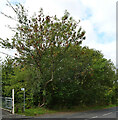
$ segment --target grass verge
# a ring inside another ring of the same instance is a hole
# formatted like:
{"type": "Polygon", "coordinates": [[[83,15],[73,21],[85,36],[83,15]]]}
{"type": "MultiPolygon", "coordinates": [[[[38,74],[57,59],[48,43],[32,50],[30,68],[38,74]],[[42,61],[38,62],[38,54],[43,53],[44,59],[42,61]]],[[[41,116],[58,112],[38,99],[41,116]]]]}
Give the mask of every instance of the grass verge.
{"type": "Polygon", "coordinates": [[[101,105],[97,106],[99,105],[94,106],[96,105],[92,106],[79,106],[81,107],[78,106],[72,107],[72,111],[77,112],[79,111],[80,112],[91,110],[100,110],[109,108],[113,107],[117,107],[116,106],[115,104],[109,104],[111,105],[106,105],[102,106],[104,105],[100,106],[101,105]]]}
{"type": "Polygon", "coordinates": [[[45,114],[56,113],[56,111],[47,109],[45,108],[40,108],[39,107],[35,108],[25,109],[25,112],[22,112],[20,109],[17,114],[29,116],[39,116],[43,114],[45,114]]]}
{"type": "Polygon", "coordinates": [[[39,116],[43,114],[59,113],[62,112],[81,112],[91,110],[98,110],[105,109],[113,107],[116,107],[116,105],[110,104],[112,105],[102,106],[74,106],[69,109],[65,108],[56,109],[52,110],[49,109],[36,107],[36,108],[25,109],[25,111],[23,114],[20,110],[18,113],[19,114],[29,116],[39,116]]]}

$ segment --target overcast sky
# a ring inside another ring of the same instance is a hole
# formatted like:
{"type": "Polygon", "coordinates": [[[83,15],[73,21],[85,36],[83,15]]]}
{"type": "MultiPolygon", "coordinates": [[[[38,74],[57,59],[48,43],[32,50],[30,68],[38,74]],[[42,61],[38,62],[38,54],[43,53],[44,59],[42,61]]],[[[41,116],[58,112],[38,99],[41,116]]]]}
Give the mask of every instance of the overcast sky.
{"type": "MultiPolygon", "coordinates": [[[[22,4],[28,9],[30,14],[32,14],[40,10],[40,8],[43,8],[44,12],[44,14],[55,15],[57,15],[60,19],[61,15],[62,17],[66,9],[75,20],[81,20],[81,22],[80,24],[82,27],[86,32],[86,40],[81,44],[88,46],[90,47],[88,48],[93,48],[97,50],[99,50],[103,53],[105,58],[110,59],[115,63],[116,61],[116,1],[118,0],[8,0],[14,5],[20,2],[22,4]]],[[[2,38],[11,37],[13,34],[5,25],[9,24],[15,26],[14,21],[12,21],[6,18],[2,15],[0,15],[0,37],[2,38]]],[[[7,7],[6,6],[6,0],[0,0],[0,11],[2,11],[6,13],[14,16],[12,10],[7,7]]],[[[5,52],[12,55],[14,51],[4,50],[5,49],[0,49],[0,51],[5,52]]],[[[5,55],[0,53],[1,58],[5,58],[5,55]]]]}

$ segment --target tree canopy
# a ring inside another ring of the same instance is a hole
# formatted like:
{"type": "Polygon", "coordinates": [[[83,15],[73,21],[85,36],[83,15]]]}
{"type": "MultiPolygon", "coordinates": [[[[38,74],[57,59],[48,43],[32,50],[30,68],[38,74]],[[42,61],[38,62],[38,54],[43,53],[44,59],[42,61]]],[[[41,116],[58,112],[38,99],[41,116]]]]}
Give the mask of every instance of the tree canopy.
{"type": "MultiPolygon", "coordinates": [[[[7,58],[2,65],[3,69],[3,95],[5,96],[10,94],[10,89],[15,88],[16,101],[20,103],[21,93],[20,88],[25,86],[26,90],[26,101],[27,107],[34,105],[38,106],[42,106],[44,105],[48,107],[63,105],[68,106],[84,104],[84,105],[95,104],[108,104],[115,101],[114,100],[115,95],[113,91],[114,87],[113,81],[115,80],[115,68],[113,64],[110,60],[105,59],[103,55],[100,51],[81,46],[83,40],[85,40],[85,31],[79,25],[80,21],[75,21],[66,10],[64,14],[60,19],[55,16],[44,15],[42,8],[39,13],[33,16],[32,17],[28,16],[28,12],[20,3],[14,7],[9,3],[9,5],[13,10],[16,14],[17,17],[16,20],[18,23],[15,29],[10,27],[15,33],[13,37],[5,40],[1,39],[1,46],[7,49],[16,49],[15,59],[7,58]]],[[[5,15],[9,18],[13,18],[11,16],[5,15]]]]}

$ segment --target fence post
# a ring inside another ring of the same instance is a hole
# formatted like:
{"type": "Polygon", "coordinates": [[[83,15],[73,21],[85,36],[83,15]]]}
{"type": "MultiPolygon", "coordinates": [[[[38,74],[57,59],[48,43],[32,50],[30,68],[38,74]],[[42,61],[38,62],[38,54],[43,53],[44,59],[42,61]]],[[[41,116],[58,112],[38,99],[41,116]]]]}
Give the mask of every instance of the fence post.
{"type": "Polygon", "coordinates": [[[14,89],[12,89],[12,114],[14,114],[14,89]]]}

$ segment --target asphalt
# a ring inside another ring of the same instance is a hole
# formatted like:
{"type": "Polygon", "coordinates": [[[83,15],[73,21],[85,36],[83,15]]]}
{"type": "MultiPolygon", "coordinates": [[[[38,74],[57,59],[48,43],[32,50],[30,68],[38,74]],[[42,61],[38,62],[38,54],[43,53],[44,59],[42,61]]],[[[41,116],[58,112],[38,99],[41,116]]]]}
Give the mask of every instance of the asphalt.
{"type": "Polygon", "coordinates": [[[67,119],[72,118],[86,118],[86,120],[94,119],[97,118],[97,119],[100,118],[118,118],[118,107],[112,107],[112,108],[100,110],[93,110],[82,112],[75,112],[71,113],[73,112],[68,113],[70,112],[66,113],[61,113],[57,114],[59,113],[53,114],[41,115],[40,118],[69,118],[67,119]]]}
{"type": "Polygon", "coordinates": [[[9,112],[2,110],[2,119],[5,120],[9,119],[13,120],[14,118],[18,119],[16,118],[21,118],[23,120],[33,119],[46,120],[69,120],[67,119],[72,120],[70,119],[74,120],[72,119],[83,120],[99,120],[97,119],[104,120],[118,120],[118,107],[114,107],[110,108],[101,110],[93,110],[82,112],[64,112],[52,114],[48,114],[42,115],[36,117],[26,116],[15,114],[14,115],[9,112]]]}

